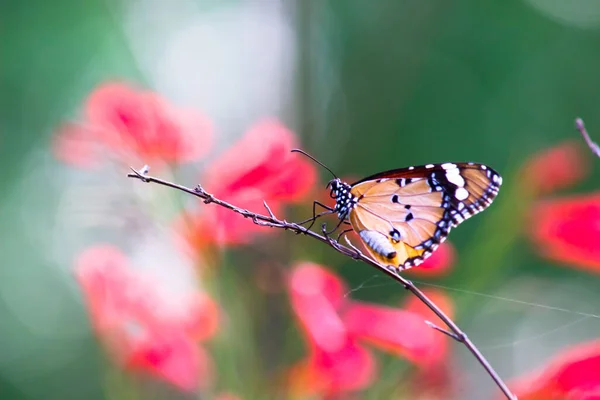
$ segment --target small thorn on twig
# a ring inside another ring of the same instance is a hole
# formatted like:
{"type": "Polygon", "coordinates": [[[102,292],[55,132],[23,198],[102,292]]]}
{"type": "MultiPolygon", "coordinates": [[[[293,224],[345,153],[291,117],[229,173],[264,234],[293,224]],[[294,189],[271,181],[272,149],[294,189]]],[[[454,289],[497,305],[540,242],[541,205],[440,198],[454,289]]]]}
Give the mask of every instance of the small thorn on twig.
{"type": "Polygon", "coordinates": [[[600,146],[596,143],[592,141],[585,127],[584,122],[581,118],[576,118],[575,121],[575,125],[576,129],[580,132],[586,142],[588,146],[591,150],[596,156],[600,157],[600,146]]]}
{"type": "Polygon", "coordinates": [[[265,200],[263,200],[263,204],[265,208],[269,214],[272,219],[277,220],[277,219],[265,200]]]}
{"type": "Polygon", "coordinates": [[[206,192],[203,187],[199,184],[194,188],[194,191],[199,194],[206,194],[206,192]]]}
{"type": "Polygon", "coordinates": [[[327,233],[327,224],[325,223],[323,223],[321,227],[321,230],[325,238],[331,243],[331,240],[328,234],[327,233]]]}
{"type": "Polygon", "coordinates": [[[214,202],[215,200],[214,196],[205,191],[203,187],[199,184],[194,188],[194,192],[204,199],[203,201],[206,205],[207,204],[214,202]]]}
{"type": "Polygon", "coordinates": [[[433,323],[425,319],[425,323],[430,327],[446,335],[459,342],[462,342],[462,340],[458,335],[440,327],[433,323]]]}
{"type": "Polygon", "coordinates": [[[147,165],[145,165],[137,171],[135,168],[131,167],[130,168],[137,177],[144,182],[146,182],[147,183],[151,181],[145,176],[148,174],[150,167],[147,165]]]}

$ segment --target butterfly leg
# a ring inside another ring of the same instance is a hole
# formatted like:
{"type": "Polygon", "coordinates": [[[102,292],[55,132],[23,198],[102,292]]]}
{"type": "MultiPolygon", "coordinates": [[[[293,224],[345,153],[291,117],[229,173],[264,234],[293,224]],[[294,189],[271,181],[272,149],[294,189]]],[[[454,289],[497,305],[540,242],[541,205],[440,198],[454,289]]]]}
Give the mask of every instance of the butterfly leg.
{"type": "Polygon", "coordinates": [[[342,224],[342,223],[346,222],[344,220],[340,220],[338,224],[330,231],[326,232],[326,235],[329,235],[335,232],[342,224]]]}
{"type": "Polygon", "coordinates": [[[330,245],[339,250],[340,248],[340,243],[334,240],[330,237],[330,232],[327,231],[327,225],[328,224],[324,223],[321,226],[321,231],[323,235],[330,245]]]}
{"type": "Polygon", "coordinates": [[[353,230],[352,229],[346,230],[338,235],[337,240],[333,240],[329,235],[334,232],[340,225],[339,223],[335,229],[330,232],[327,231],[327,224],[323,223],[321,227],[321,231],[324,237],[330,245],[339,251],[346,255],[358,260],[360,257],[361,253],[357,250],[353,252],[349,249],[343,246],[339,243],[339,239],[347,233],[353,230]]]}
{"type": "Polygon", "coordinates": [[[348,233],[353,231],[353,229],[345,229],[347,230],[343,230],[338,236],[336,240],[338,243],[342,237],[343,236],[348,233]]]}
{"type": "Polygon", "coordinates": [[[313,201],[313,216],[310,218],[306,220],[297,223],[298,225],[302,225],[308,222],[311,222],[311,224],[305,229],[310,230],[318,218],[325,215],[332,214],[334,209],[317,201],[313,201]],[[318,214],[316,214],[316,207],[317,205],[327,210],[318,214]]]}
{"type": "Polygon", "coordinates": [[[345,230],[339,234],[337,240],[332,240],[329,235],[326,224],[324,223],[321,229],[324,237],[328,240],[329,244],[344,254],[356,260],[360,260],[362,258],[366,259],[378,265],[377,261],[376,261],[365,255],[355,246],[351,243],[346,234],[353,230],[351,229],[345,230]],[[351,249],[345,247],[339,243],[339,239],[343,236],[346,242],[351,249]]]}

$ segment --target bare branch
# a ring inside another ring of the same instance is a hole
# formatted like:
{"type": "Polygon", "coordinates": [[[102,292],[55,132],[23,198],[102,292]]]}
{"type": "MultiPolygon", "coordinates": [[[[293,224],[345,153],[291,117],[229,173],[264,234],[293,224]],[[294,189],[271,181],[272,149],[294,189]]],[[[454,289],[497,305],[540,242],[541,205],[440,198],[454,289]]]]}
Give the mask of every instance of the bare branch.
{"type": "Polygon", "coordinates": [[[409,280],[401,276],[395,268],[389,268],[379,264],[365,255],[344,236],[350,248],[329,237],[326,224],[322,225],[320,234],[296,223],[280,220],[275,217],[266,203],[264,205],[268,212],[268,216],[252,212],[235,206],[225,201],[219,199],[207,192],[199,185],[193,189],[154,177],[146,175],[147,167],[145,167],[139,171],[132,168],[133,173],[128,173],[128,177],[138,179],[147,183],[154,183],[176,189],[200,198],[206,203],[213,203],[252,220],[255,224],[275,228],[280,228],[309,236],[330,246],[340,253],[354,259],[359,260],[384,273],[401,284],[413,294],[444,322],[448,330],[439,327],[430,322],[426,321],[429,326],[461,343],[469,350],[508,399],[517,399],[479,350],[467,336],[456,324],[453,320],[449,317],[429,298],[409,280]]]}
{"type": "Polygon", "coordinates": [[[591,150],[596,156],[600,157],[600,146],[596,143],[592,141],[585,127],[584,122],[581,118],[576,118],[575,122],[575,126],[577,130],[581,133],[588,146],[591,150]]]}

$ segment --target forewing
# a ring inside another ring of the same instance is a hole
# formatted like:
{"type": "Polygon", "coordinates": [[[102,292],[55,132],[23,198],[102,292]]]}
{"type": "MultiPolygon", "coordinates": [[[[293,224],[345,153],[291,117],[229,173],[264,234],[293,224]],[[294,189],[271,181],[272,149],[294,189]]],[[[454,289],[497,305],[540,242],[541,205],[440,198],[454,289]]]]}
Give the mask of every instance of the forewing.
{"type": "Polygon", "coordinates": [[[417,265],[430,255],[448,236],[450,229],[489,206],[497,194],[501,183],[501,178],[498,173],[485,165],[470,163],[447,163],[441,164],[413,167],[378,174],[352,185],[351,192],[358,200],[350,215],[350,221],[373,256],[380,262],[405,269],[417,265]]]}

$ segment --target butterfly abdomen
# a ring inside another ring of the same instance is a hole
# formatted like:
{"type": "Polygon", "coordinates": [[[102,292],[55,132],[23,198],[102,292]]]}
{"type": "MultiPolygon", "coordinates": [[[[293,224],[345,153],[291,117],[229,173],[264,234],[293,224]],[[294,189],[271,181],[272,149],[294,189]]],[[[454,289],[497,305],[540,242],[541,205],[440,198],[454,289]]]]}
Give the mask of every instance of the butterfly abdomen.
{"type": "Polygon", "coordinates": [[[358,233],[363,241],[371,250],[379,255],[391,260],[396,257],[397,253],[394,247],[386,236],[381,233],[377,231],[369,230],[363,230],[358,233]]]}

